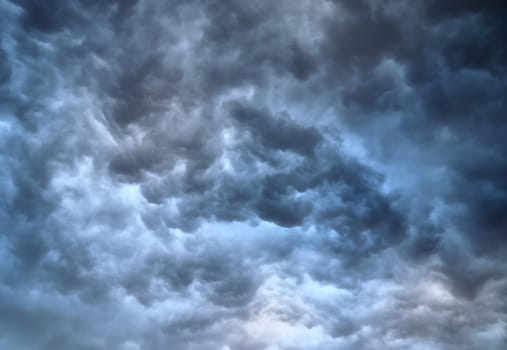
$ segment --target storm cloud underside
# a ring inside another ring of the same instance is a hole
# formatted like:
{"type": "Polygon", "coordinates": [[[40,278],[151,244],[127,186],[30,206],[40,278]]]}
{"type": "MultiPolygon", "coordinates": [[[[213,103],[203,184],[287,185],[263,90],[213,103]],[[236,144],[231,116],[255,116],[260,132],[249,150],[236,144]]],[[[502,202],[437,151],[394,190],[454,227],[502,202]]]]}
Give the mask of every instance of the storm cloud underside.
{"type": "Polygon", "coordinates": [[[188,1],[51,1],[7,0],[0,2],[0,326],[0,349],[23,350],[75,349],[80,350],[242,349],[246,350],[377,349],[505,349],[507,345],[507,107],[507,20],[507,7],[503,1],[372,0],[188,1]]]}

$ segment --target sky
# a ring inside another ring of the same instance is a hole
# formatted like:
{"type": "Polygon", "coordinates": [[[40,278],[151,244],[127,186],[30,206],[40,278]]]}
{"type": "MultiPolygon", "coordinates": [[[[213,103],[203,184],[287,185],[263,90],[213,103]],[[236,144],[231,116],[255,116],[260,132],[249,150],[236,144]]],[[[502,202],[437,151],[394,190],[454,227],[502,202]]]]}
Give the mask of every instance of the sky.
{"type": "Polygon", "coordinates": [[[17,350],[497,350],[507,349],[507,7],[506,1],[376,0],[167,0],[0,0],[0,349],[17,350]]]}

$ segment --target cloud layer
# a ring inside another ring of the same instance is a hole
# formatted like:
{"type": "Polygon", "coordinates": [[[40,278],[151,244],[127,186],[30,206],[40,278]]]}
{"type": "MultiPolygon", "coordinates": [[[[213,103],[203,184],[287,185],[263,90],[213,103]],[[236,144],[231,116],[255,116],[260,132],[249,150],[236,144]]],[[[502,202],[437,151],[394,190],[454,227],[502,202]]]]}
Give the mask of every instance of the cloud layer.
{"type": "Polygon", "coordinates": [[[461,2],[387,0],[295,1],[37,1],[11,0],[0,3],[0,255],[0,349],[22,350],[74,349],[78,350],[245,349],[257,350],[366,349],[504,349],[507,345],[507,258],[507,172],[506,111],[507,82],[506,7],[502,1],[461,2]]]}

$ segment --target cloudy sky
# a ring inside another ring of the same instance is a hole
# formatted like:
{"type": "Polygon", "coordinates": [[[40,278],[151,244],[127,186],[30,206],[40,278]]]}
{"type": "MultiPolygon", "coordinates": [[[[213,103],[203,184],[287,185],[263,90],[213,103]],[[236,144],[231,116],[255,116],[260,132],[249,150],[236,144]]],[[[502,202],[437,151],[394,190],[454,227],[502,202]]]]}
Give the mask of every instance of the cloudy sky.
{"type": "Polygon", "coordinates": [[[108,0],[0,0],[0,349],[17,350],[454,350],[507,349],[507,34],[506,1],[376,0],[274,0],[108,0]]]}

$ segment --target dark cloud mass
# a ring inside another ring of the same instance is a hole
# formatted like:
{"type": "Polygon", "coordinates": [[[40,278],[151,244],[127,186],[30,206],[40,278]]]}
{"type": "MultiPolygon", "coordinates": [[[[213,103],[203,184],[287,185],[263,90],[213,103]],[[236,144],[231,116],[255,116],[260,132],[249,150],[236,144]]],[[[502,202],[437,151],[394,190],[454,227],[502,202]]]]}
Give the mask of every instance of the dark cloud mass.
{"type": "Polygon", "coordinates": [[[338,0],[222,1],[95,1],[5,0],[0,6],[0,350],[131,350],[194,349],[299,350],[320,349],[501,350],[507,348],[507,136],[507,4],[503,1],[338,0]]]}

